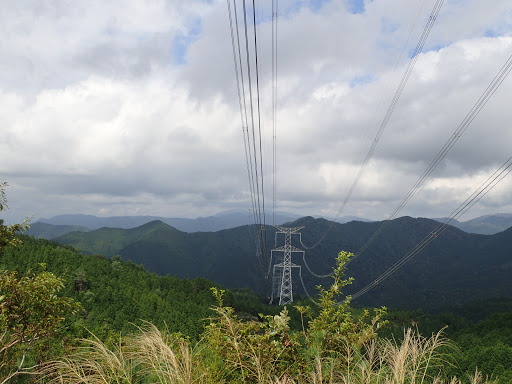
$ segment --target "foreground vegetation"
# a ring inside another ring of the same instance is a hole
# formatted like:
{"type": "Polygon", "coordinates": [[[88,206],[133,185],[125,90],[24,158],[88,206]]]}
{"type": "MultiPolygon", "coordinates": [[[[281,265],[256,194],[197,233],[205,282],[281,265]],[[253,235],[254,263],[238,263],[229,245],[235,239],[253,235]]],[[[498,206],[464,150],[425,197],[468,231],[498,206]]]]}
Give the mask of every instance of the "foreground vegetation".
{"type": "MultiPolygon", "coordinates": [[[[368,342],[362,350],[347,344],[337,357],[322,357],[321,349],[314,352],[300,370],[298,364],[303,358],[291,362],[286,356],[293,345],[280,343],[262,346],[240,335],[234,339],[226,339],[223,344],[229,344],[230,348],[220,354],[217,344],[212,345],[209,339],[198,345],[192,346],[188,341],[167,332],[162,333],[156,327],[149,325],[133,336],[122,340],[119,344],[110,349],[98,340],[84,340],[81,346],[70,356],[48,363],[42,370],[51,383],[144,383],[148,382],[171,383],[273,383],[277,384],[296,383],[376,383],[447,383],[438,376],[445,362],[438,350],[447,343],[438,333],[427,340],[407,329],[403,342],[399,344],[386,340],[368,342]],[[292,363],[286,367],[285,362],[292,363]]],[[[483,378],[478,371],[464,382],[475,384],[497,382],[483,378]]],[[[236,319],[229,319],[226,324],[235,328],[240,325],[236,319]]],[[[448,383],[456,384],[462,382],[454,377],[448,383]]],[[[225,329],[225,336],[231,335],[231,330],[225,329]]],[[[280,316],[276,322],[284,320],[280,316]]]]}
{"type": "MultiPolygon", "coordinates": [[[[139,321],[139,326],[129,325],[130,330],[122,333],[111,330],[101,337],[84,329],[85,337],[77,338],[77,323],[82,325],[88,321],[87,312],[74,300],[60,295],[66,288],[61,279],[47,271],[21,276],[14,272],[3,272],[0,286],[2,327],[6,336],[18,335],[19,342],[15,345],[2,338],[3,357],[0,372],[0,382],[18,381],[25,376],[27,380],[62,383],[337,383],[492,383],[477,371],[460,379],[448,376],[453,360],[449,352],[455,350],[440,332],[426,339],[411,329],[403,330],[400,339],[378,337],[380,330],[388,332],[392,329],[384,320],[385,310],[368,311],[364,310],[352,311],[348,299],[340,304],[336,301],[344,286],[351,282],[342,278],[343,266],[349,255],[341,252],[333,283],[329,289],[320,291],[319,308],[300,305],[292,309],[281,308],[281,313],[273,315],[260,315],[259,319],[251,317],[249,312],[237,311],[225,303],[225,299],[235,303],[234,297],[216,286],[209,287],[210,295],[216,301],[204,323],[203,330],[198,338],[192,338],[163,325],[158,327],[148,322],[139,321]],[[17,296],[33,313],[19,322],[19,309],[3,304],[17,296]],[[12,295],[8,288],[17,285],[25,287],[24,295],[12,295]],[[22,323],[37,337],[21,336],[19,330],[22,323]],[[299,319],[298,326],[294,326],[291,317],[292,312],[299,319]]],[[[76,295],[80,298],[77,281],[73,281],[76,295]]],[[[132,265],[118,261],[125,269],[132,265]]]]}

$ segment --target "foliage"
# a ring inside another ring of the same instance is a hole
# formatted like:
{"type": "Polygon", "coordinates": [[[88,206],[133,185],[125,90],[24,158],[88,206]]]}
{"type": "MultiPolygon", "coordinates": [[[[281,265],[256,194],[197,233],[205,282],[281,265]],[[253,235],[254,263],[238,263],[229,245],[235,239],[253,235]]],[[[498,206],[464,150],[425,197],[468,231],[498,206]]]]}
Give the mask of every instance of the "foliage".
{"type": "Polygon", "coordinates": [[[448,371],[455,374],[461,372],[473,371],[477,368],[485,374],[490,375],[498,376],[501,382],[507,383],[512,381],[512,311],[499,314],[495,314],[475,325],[461,329],[454,333],[452,337],[460,348],[462,352],[456,357],[457,365],[448,371]]]}
{"type": "MultiPolygon", "coordinates": [[[[0,220],[0,251],[7,246],[20,244],[20,240],[15,234],[28,228],[28,219],[21,224],[14,224],[7,226],[3,224],[3,220],[0,220]]],[[[8,208],[8,203],[7,198],[5,193],[5,189],[8,185],[7,181],[0,183],[0,212],[8,208]]]]}
{"type": "MultiPolygon", "coordinates": [[[[375,337],[377,328],[385,310],[378,310],[373,318],[369,320],[369,313],[365,311],[360,318],[354,320],[348,306],[349,298],[340,304],[336,300],[346,285],[350,283],[351,279],[343,279],[344,265],[351,255],[345,252],[340,252],[334,272],[333,283],[330,288],[326,290],[320,287],[320,313],[310,320],[307,329],[303,328],[302,332],[294,332],[289,329],[290,318],[286,307],[279,315],[271,316],[260,315],[262,321],[244,321],[237,318],[232,308],[223,306],[223,291],[213,290],[219,304],[214,309],[217,315],[208,326],[205,333],[206,350],[220,362],[220,368],[228,381],[238,381],[246,383],[258,383],[269,382],[275,379],[293,378],[302,381],[316,372],[326,373],[343,369],[349,364],[350,360],[347,350],[348,346],[357,350],[363,347],[375,337]]],[[[310,308],[300,306],[297,310],[302,314],[311,313],[310,308]]]]}
{"type": "MultiPolygon", "coordinates": [[[[384,305],[410,309],[432,310],[464,303],[474,300],[500,296],[510,297],[512,290],[509,265],[512,242],[512,229],[492,236],[485,236],[466,233],[456,228],[450,227],[415,258],[368,294],[353,300],[358,304],[373,307],[384,305]]],[[[74,232],[58,238],[59,242],[75,246],[83,252],[108,256],[119,254],[125,260],[131,260],[136,264],[142,264],[147,270],[163,275],[168,273],[183,278],[205,277],[230,289],[246,287],[263,294],[265,288],[261,270],[253,251],[254,243],[246,226],[208,233],[183,233],[161,222],[153,222],[137,228],[125,229],[104,228],[86,233],[74,232]]],[[[348,266],[347,274],[357,278],[345,293],[355,293],[374,280],[438,226],[439,222],[421,218],[401,217],[390,222],[371,246],[348,266]]],[[[335,257],[340,249],[351,251],[359,250],[379,227],[382,223],[349,222],[345,224],[331,223],[324,219],[301,218],[292,226],[305,226],[302,237],[306,244],[315,243],[329,229],[328,234],[320,246],[307,251],[306,259],[314,262],[314,273],[327,274],[335,265],[335,257]]],[[[321,280],[309,274],[303,274],[304,286],[311,293],[319,283],[328,286],[329,280],[321,280]]],[[[266,232],[268,244],[274,243],[275,228],[269,227],[266,232]]],[[[305,271],[306,266],[300,257],[293,261],[305,271]]],[[[295,284],[294,297],[305,293],[295,284]]]]}
{"type": "MultiPolygon", "coordinates": [[[[123,261],[118,257],[108,258],[96,255],[84,255],[72,248],[52,241],[21,236],[23,244],[17,247],[7,247],[0,255],[0,264],[2,268],[23,274],[36,269],[43,263],[47,270],[65,279],[63,294],[74,299],[82,304],[86,314],[78,314],[68,319],[69,335],[75,337],[88,337],[88,329],[102,340],[116,340],[120,332],[126,334],[133,331],[133,324],[141,326],[146,321],[151,321],[160,328],[167,327],[174,332],[179,332],[194,340],[198,340],[208,319],[211,315],[211,306],[215,304],[210,288],[216,285],[205,278],[189,279],[182,279],[172,276],[158,276],[129,261],[123,261]]],[[[227,291],[225,297],[226,303],[234,307],[237,312],[244,312],[245,316],[255,318],[259,312],[278,313],[280,309],[263,304],[257,295],[243,291],[227,291]]]]}
{"type": "Polygon", "coordinates": [[[490,307],[488,303],[482,301],[471,303],[466,306],[453,309],[449,312],[435,314],[418,311],[390,310],[386,316],[390,325],[380,330],[378,335],[382,338],[395,338],[400,341],[403,337],[402,328],[413,326],[423,334],[430,334],[441,328],[445,327],[445,333],[458,348],[442,348],[445,358],[452,364],[447,364],[444,370],[444,380],[454,376],[466,377],[468,372],[473,372],[477,370],[485,376],[492,377],[499,377],[500,381],[504,383],[512,382],[512,312],[510,308],[512,300],[499,299],[500,307],[494,304],[490,307]],[[487,311],[489,317],[474,324],[470,319],[477,313],[476,319],[481,319],[482,311],[487,311]],[[492,314],[492,310],[503,312],[492,314]]]}
{"type": "MultiPolygon", "coordinates": [[[[239,375],[226,369],[222,362],[214,358],[215,351],[208,350],[211,344],[198,343],[194,346],[187,340],[166,331],[162,332],[149,323],[136,334],[119,340],[114,346],[109,347],[97,339],[83,339],[81,345],[73,354],[51,362],[42,370],[52,383],[125,383],[129,384],[154,382],[163,383],[204,384],[229,383],[288,384],[301,383],[305,384],[338,383],[377,384],[414,384],[424,383],[441,384],[445,383],[458,384],[464,382],[454,377],[447,381],[443,380],[437,375],[443,367],[443,355],[438,350],[447,342],[439,332],[430,338],[421,337],[410,330],[405,330],[403,342],[397,343],[386,340],[379,341],[374,339],[365,345],[364,350],[347,346],[347,356],[351,357],[349,363],[339,369],[324,370],[320,359],[310,367],[310,373],[301,377],[291,377],[290,371],[283,367],[280,371],[274,368],[271,373],[263,370],[269,367],[244,365],[245,371],[240,369],[239,375]]],[[[464,383],[477,384],[492,384],[494,380],[484,379],[481,373],[476,371],[464,383]]],[[[233,357],[240,353],[246,346],[240,345],[233,357]]],[[[229,338],[231,334],[227,333],[224,337],[229,338]]]]}
{"type": "Polygon", "coordinates": [[[78,311],[81,307],[70,298],[60,297],[56,295],[64,286],[62,280],[49,272],[42,272],[38,274],[29,273],[25,276],[20,276],[15,272],[2,271],[0,275],[0,329],[2,333],[0,339],[0,354],[1,361],[0,372],[2,384],[13,377],[23,373],[30,373],[32,368],[24,366],[29,352],[42,352],[43,342],[54,336],[61,330],[65,317],[78,311]]]}
{"type": "Polygon", "coordinates": [[[484,379],[477,369],[472,376],[468,377],[469,381],[463,381],[454,376],[443,380],[445,368],[450,364],[443,351],[448,347],[452,347],[450,342],[444,338],[441,331],[426,339],[409,328],[404,330],[402,340],[398,342],[388,339],[375,339],[368,343],[363,350],[357,349],[353,350],[352,361],[348,368],[335,374],[336,382],[345,383],[377,384],[398,383],[416,384],[423,383],[441,384],[445,383],[456,384],[468,382],[472,384],[485,383],[495,383],[494,380],[484,379]]]}
{"type": "Polygon", "coordinates": [[[286,309],[282,311],[280,315],[270,316],[262,316],[262,322],[252,321],[244,321],[237,318],[232,308],[223,306],[221,301],[222,291],[215,291],[219,300],[219,306],[214,308],[217,315],[206,329],[204,355],[215,362],[213,366],[218,370],[218,376],[225,377],[226,381],[260,382],[270,377],[277,376],[279,371],[284,373],[288,370],[295,370],[294,359],[297,355],[297,346],[291,339],[288,324],[289,319],[286,309]]]}
{"type": "Polygon", "coordinates": [[[92,384],[117,383],[150,383],[157,382],[162,384],[169,383],[208,383],[217,382],[208,377],[208,371],[192,348],[188,340],[167,331],[162,332],[153,325],[148,324],[140,328],[137,334],[121,339],[110,347],[95,337],[81,340],[81,344],[71,355],[50,362],[43,368],[42,373],[49,379],[50,383],[88,383],[92,384]]]}
{"type": "MultiPolygon", "coordinates": [[[[216,314],[205,329],[204,337],[196,343],[167,331],[162,332],[150,324],[140,327],[135,335],[123,338],[110,347],[96,338],[82,341],[82,345],[72,354],[49,363],[43,372],[55,383],[147,383],[151,382],[168,383],[220,383],[319,384],[323,383],[396,384],[442,383],[459,384],[464,382],[454,377],[445,382],[441,376],[447,363],[443,350],[449,344],[440,332],[427,339],[409,329],[404,332],[402,341],[397,342],[387,339],[377,339],[375,332],[384,311],[378,311],[374,318],[367,322],[367,314],[354,321],[348,314],[348,300],[338,306],[334,298],[349,281],[341,278],[342,264],[349,255],[341,253],[338,262],[333,285],[328,290],[320,289],[320,300],[322,307],[318,315],[309,321],[309,326],[301,331],[290,331],[288,311],[285,307],[278,316],[261,316],[261,321],[247,321],[238,318],[231,307],[224,306],[224,291],[213,286],[212,291],[219,304],[213,308],[216,314]]],[[[486,379],[476,370],[469,380],[470,384],[490,384],[495,382],[486,379]]],[[[305,306],[298,309],[303,315],[309,312],[305,306]]]]}
{"type": "Polygon", "coordinates": [[[320,296],[319,305],[321,310],[318,316],[310,322],[309,331],[312,334],[316,334],[322,337],[322,349],[335,353],[345,348],[347,344],[360,348],[361,347],[376,336],[376,330],[384,324],[381,321],[386,312],[385,308],[378,310],[373,318],[369,320],[369,311],[365,310],[357,321],[353,321],[352,313],[349,309],[350,299],[349,295],[341,302],[337,302],[337,299],[341,294],[344,287],[352,283],[353,278],[345,279],[342,278],[344,273],[346,263],[353,254],[345,252],[340,252],[337,261],[337,266],[334,270],[333,278],[334,282],[327,291],[320,286],[320,296]]]}

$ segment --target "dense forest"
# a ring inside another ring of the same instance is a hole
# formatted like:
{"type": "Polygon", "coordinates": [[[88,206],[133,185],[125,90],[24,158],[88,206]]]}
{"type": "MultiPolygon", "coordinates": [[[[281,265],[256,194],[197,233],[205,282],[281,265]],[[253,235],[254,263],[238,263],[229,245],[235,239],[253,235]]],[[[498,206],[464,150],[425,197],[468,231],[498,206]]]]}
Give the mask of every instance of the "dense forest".
{"type": "MultiPolygon", "coordinates": [[[[512,287],[510,256],[509,250],[512,246],[512,228],[493,235],[481,235],[466,233],[454,227],[448,227],[437,239],[399,270],[366,295],[359,297],[356,302],[361,305],[436,310],[477,300],[511,295],[512,287]]],[[[85,253],[109,256],[119,255],[125,260],[144,265],[147,270],[163,275],[168,274],[186,278],[205,277],[228,288],[248,288],[264,295],[265,287],[255,253],[253,229],[245,226],[214,232],[185,233],[160,221],[153,221],[132,229],[104,228],[87,232],[73,231],[57,237],[55,241],[75,247],[85,253]]],[[[304,258],[299,255],[294,256],[293,262],[302,267],[302,277],[307,292],[313,294],[317,285],[329,285],[330,279],[318,279],[309,270],[317,274],[328,274],[334,267],[336,256],[340,250],[347,250],[356,254],[380,227],[385,227],[372,244],[347,267],[347,275],[356,278],[345,294],[353,294],[377,278],[439,226],[435,220],[403,217],[387,222],[352,222],[341,224],[309,217],[290,222],[289,226],[303,226],[302,241],[306,246],[314,244],[323,238],[319,245],[307,250],[304,258]]],[[[268,225],[266,232],[268,248],[282,245],[284,240],[282,235],[274,242],[276,229],[268,225]]],[[[294,274],[294,294],[306,295],[298,276],[294,274]]],[[[300,249],[304,249],[296,237],[291,242],[300,249]]]]}
{"type": "MultiPolygon", "coordinates": [[[[58,330],[42,344],[34,345],[26,358],[31,364],[57,359],[74,351],[81,351],[79,339],[96,340],[114,351],[121,335],[126,336],[137,334],[154,337],[155,330],[162,330],[172,345],[203,346],[207,337],[210,343],[220,343],[221,333],[236,330],[240,337],[239,344],[248,343],[244,348],[262,348],[261,342],[273,345],[292,343],[296,349],[290,356],[271,355],[277,351],[265,351],[268,367],[273,376],[294,378],[298,382],[308,382],[303,376],[311,375],[315,362],[307,357],[316,347],[304,336],[316,329],[314,338],[326,332],[338,335],[339,329],[322,329],[335,324],[344,326],[343,340],[356,344],[360,353],[370,340],[391,340],[421,343],[421,339],[411,340],[412,336],[404,333],[404,329],[411,328],[427,338],[447,326],[443,333],[455,343],[456,347],[448,347],[442,342],[438,349],[444,381],[455,375],[465,380],[478,369],[484,376],[499,376],[501,382],[511,382],[512,376],[512,300],[497,301],[493,307],[488,301],[457,308],[454,312],[446,312],[437,314],[391,309],[385,313],[366,313],[363,308],[331,305],[328,299],[341,291],[343,280],[338,280],[320,296],[320,307],[304,300],[283,312],[283,308],[265,304],[266,297],[260,297],[248,290],[224,290],[219,286],[205,279],[180,279],[169,275],[158,276],[129,261],[96,255],[84,255],[72,248],[50,241],[23,236],[17,238],[24,243],[2,249],[0,263],[4,276],[17,272],[17,278],[25,277],[32,278],[48,272],[64,283],[58,291],[59,297],[72,299],[80,307],[68,314],[58,330]],[[285,364],[289,358],[299,365],[306,364],[312,371],[306,374],[303,367],[294,372],[278,372],[278,362],[285,364]],[[212,293],[212,287],[222,301],[222,307],[212,293]],[[262,338],[242,340],[249,335],[262,338]],[[339,292],[331,291],[337,283],[339,292]],[[482,312],[496,312],[488,317],[482,312]],[[157,328],[148,328],[148,321],[157,328]]],[[[235,364],[239,370],[217,381],[243,381],[243,361],[235,364]]],[[[253,378],[247,373],[245,382],[263,382],[253,378]]],[[[2,320],[8,317],[2,301],[2,320]]],[[[9,367],[4,364],[1,371],[4,378],[9,367]]],[[[1,296],[9,296],[3,284],[1,296]]],[[[225,350],[236,349],[234,345],[224,345],[225,350]]],[[[323,345],[328,350],[338,347],[323,345]]],[[[4,356],[4,362],[13,361],[4,356]]]]}
{"type": "MultiPolygon", "coordinates": [[[[180,279],[169,275],[161,276],[148,272],[144,268],[129,261],[122,261],[120,257],[108,258],[97,255],[84,255],[70,247],[46,240],[24,237],[22,246],[5,248],[0,260],[0,265],[3,270],[16,271],[21,275],[33,272],[49,271],[62,278],[65,282],[61,294],[71,298],[80,303],[84,311],[77,315],[73,324],[80,337],[86,336],[89,330],[102,339],[120,332],[125,333],[134,330],[133,325],[141,325],[143,320],[150,320],[159,327],[164,325],[193,339],[198,339],[203,330],[203,323],[211,314],[210,307],[216,303],[210,289],[219,286],[203,278],[189,279],[180,279]]],[[[228,291],[225,297],[226,304],[234,307],[237,311],[251,313],[256,315],[264,309],[258,296],[247,290],[237,291],[228,291]]]]}

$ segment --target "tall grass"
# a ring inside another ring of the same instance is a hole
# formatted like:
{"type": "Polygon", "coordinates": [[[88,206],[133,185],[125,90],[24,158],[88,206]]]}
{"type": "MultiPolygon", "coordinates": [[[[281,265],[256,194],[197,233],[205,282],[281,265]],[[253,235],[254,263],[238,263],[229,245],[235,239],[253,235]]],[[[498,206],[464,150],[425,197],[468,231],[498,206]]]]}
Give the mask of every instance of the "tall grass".
{"type": "Polygon", "coordinates": [[[311,384],[459,384],[490,384],[498,381],[485,378],[478,372],[462,381],[455,377],[447,381],[441,379],[442,372],[447,363],[443,358],[441,348],[450,344],[440,332],[429,338],[422,337],[410,329],[406,330],[402,341],[398,342],[391,340],[371,340],[362,350],[346,345],[345,362],[341,363],[330,358],[316,357],[306,375],[289,375],[285,368],[280,372],[273,369],[265,373],[264,368],[279,366],[277,361],[266,362],[257,360],[263,358],[252,349],[252,359],[248,359],[243,356],[236,356],[245,346],[240,345],[238,352],[234,349],[231,361],[220,361],[211,357],[216,353],[209,350],[206,343],[199,343],[194,349],[187,340],[167,332],[162,332],[152,325],[148,325],[133,336],[125,338],[109,348],[96,338],[82,341],[83,345],[71,355],[45,365],[44,374],[53,383],[109,384],[114,383],[132,384],[141,383],[181,384],[206,383],[311,384]],[[233,375],[230,369],[240,369],[243,373],[239,375],[233,375]]]}
{"type": "MultiPolygon", "coordinates": [[[[340,289],[352,281],[342,279],[345,265],[351,254],[340,252],[334,272],[334,282],[328,290],[320,288],[320,311],[301,332],[291,332],[289,325],[289,317],[286,308],[277,316],[262,316],[262,321],[244,321],[237,318],[232,308],[223,306],[223,290],[211,289],[219,304],[213,309],[216,315],[206,328],[202,340],[193,347],[187,339],[167,331],[162,332],[151,324],[139,329],[135,335],[121,339],[110,348],[94,337],[90,340],[82,340],[82,346],[71,355],[50,363],[44,367],[43,373],[52,383],[115,384],[159,383],[164,384],[204,384],[230,383],[253,384],[463,384],[458,378],[444,380],[443,369],[448,363],[443,357],[442,349],[450,346],[441,331],[428,339],[409,329],[405,331],[402,341],[377,339],[376,330],[381,326],[385,308],[375,311],[373,318],[367,310],[355,320],[349,308],[349,297],[339,304],[340,289]]],[[[463,383],[474,384],[488,384],[495,383],[476,372],[463,383]]],[[[309,311],[307,307],[297,307],[301,315],[309,311]]]]}
{"type": "Polygon", "coordinates": [[[58,360],[45,364],[42,369],[43,377],[49,378],[51,383],[71,383],[105,384],[118,383],[136,383],[137,362],[132,359],[127,349],[122,340],[117,344],[109,348],[104,343],[94,336],[90,339],[81,339],[82,345],[71,355],[65,356],[58,360]]]}
{"type": "Polygon", "coordinates": [[[43,367],[42,371],[43,377],[48,378],[50,383],[91,384],[130,384],[140,383],[183,384],[206,383],[211,382],[209,377],[202,368],[201,363],[188,341],[177,335],[167,332],[162,332],[152,324],[148,324],[145,328],[139,328],[138,334],[119,340],[118,344],[108,347],[96,337],[81,340],[82,345],[72,355],[50,362],[43,367]]]}

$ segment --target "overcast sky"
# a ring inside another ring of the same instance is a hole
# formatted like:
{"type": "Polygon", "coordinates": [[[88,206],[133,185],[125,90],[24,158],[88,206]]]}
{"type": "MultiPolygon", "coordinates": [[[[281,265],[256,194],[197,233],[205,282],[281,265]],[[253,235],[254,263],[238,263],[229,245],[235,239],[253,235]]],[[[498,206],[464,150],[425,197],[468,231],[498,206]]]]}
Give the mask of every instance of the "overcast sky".
{"type": "MultiPolygon", "coordinates": [[[[251,209],[226,0],[84,0],[0,0],[0,180],[9,182],[7,194],[11,208],[0,217],[13,222],[33,214],[34,220],[66,213],[102,215],[152,215],[193,218],[215,214],[226,209],[251,209]]],[[[367,154],[436,0],[283,0],[279,2],[278,32],[277,167],[277,210],[329,218],[335,215],[367,154]]],[[[400,202],[475,103],[512,53],[512,2],[508,0],[446,0],[372,159],[343,214],[384,220],[400,202]]],[[[501,164],[512,155],[512,76],[508,77],[419,193],[414,197],[400,215],[438,217],[447,216],[501,164]]],[[[270,1],[257,1],[259,56],[265,195],[268,212],[272,207],[271,24],[270,1]]],[[[461,219],[499,212],[512,212],[512,176],[508,177],[461,219]]]]}

